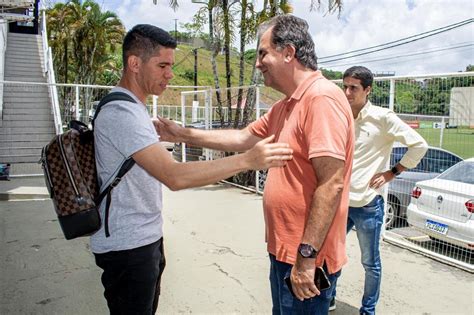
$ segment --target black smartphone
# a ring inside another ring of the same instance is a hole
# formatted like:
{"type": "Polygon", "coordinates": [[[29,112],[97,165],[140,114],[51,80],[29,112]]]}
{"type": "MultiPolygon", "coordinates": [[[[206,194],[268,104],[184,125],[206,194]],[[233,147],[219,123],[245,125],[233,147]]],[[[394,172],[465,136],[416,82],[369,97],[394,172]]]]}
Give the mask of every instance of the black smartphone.
{"type": "MultiPolygon", "coordinates": [[[[323,268],[319,267],[316,267],[315,273],[314,282],[319,291],[322,291],[327,289],[330,288],[331,284],[323,268]]],[[[294,297],[296,297],[293,291],[291,282],[290,275],[284,278],[284,279],[289,290],[293,296],[294,297]]]]}

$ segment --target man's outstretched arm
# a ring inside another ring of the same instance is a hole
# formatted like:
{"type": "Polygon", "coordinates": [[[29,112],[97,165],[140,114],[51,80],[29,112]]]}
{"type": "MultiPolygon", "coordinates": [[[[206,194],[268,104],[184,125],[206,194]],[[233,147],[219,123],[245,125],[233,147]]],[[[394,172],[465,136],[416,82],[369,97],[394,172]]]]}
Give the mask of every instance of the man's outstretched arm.
{"type": "Polygon", "coordinates": [[[137,164],[142,167],[150,174],[172,190],[177,190],[211,184],[223,179],[227,178],[239,172],[251,169],[266,169],[272,167],[283,167],[288,161],[292,159],[292,151],[287,144],[281,143],[271,143],[275,136],[271,136],[259,142],[252,148],[244,153],[223,158],[211,161],[204,161],[181,163],[174,161],[169,153],[160,143],[156,143],[141,150],[132,155],[137,164]]]}
{"type": "Polygon", "coordinates": [[[226,151],[242,152],[250,149],[258,142],[262,140],[262,139],[250,133],[249,129],[245,128],[241,130],[233,129],[224,129],[202,130],[194,128],[185,128],[174,122],[165,118],[160,118],[153,120],[153,122],[158,133],[161,141],[175,142],[181,142],[211,149],[226,151]]]}

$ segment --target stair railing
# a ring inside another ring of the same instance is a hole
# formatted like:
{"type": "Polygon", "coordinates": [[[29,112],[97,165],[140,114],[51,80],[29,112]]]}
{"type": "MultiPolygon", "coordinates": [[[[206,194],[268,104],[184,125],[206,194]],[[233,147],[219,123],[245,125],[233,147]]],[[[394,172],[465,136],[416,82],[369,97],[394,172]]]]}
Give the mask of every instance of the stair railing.
{"type": "MultiPolygon", "coordinates": [[[[4,81],[5,63],[5,57],[7,41],[7,24],[4,24],[5,20],[1,19],[0,20],[0,73],[0,80],[4,81]]],[[[0,120],[4,119],[3,118],[3,97],[4,85],[0,83],[0,120]]]]}
{"type": "Polygon", "coordinates": [[[63,129],[61,116],[59,106],[59,100],[58,96],[52,57],[52,49],[48,46],[48,41],[45,9],[42,12],[42,31],[41,29],[42,37],[43,52],[44,62],[44,69],[47,79],[52,107],[52,109],[56,134],[58,135],[63,133],[63,129]]]}

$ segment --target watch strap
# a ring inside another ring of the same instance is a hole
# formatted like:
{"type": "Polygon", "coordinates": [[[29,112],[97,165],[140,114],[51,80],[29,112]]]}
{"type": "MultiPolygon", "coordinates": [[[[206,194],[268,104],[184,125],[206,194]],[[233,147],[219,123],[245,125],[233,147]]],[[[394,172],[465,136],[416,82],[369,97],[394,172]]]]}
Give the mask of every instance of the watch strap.
{"type": "Polygon", "coordinates": [[[395,165],[389,170],[396,176],[397,176],[401,174],[401,173],[395,165]]]}

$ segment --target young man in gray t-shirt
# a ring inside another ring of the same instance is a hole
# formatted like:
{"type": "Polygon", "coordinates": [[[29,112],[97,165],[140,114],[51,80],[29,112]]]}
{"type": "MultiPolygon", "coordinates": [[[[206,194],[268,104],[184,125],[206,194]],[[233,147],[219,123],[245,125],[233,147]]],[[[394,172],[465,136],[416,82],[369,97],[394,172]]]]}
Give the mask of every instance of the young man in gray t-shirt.
{"type": "MultiPolygon", "coordinates": [[[[91,237],[91,249],[95,256],[97,265],[103,269],[102,282],[105,289],[104,294],[111,314],[154,314],[157,310],[161,274],[165,265],[162,240],[162,182],[172,190],[176,190],[210,184],[248,169],[263,169],[283,166],[291,157],[292,151],[287,144],[272,143],[273,136],[256,143],[250,150],[241,154],[213,161],[203,161],[187,163],[176,163],[159,141],[159,136],[156,132],[145,106],[147,95],[159,95],[165,90],[173,75],[172,71],[176,41],[166,32],[159,28],[149,25],[137,25],[126,34],[123,45],[123,74],[118,85],[113,91],[126,93],[137,102],[119,101],[112,101],[103,106],[95,122],[95,142],[97,166],[100,186],[103,190],[114,177],[125,159],[131,156],[136,163],[113,190],[108,221],[110,236],[106,236],[103,227],[91,237]]],[[[105,202],[101,208],[101,217],[104,218],[105,202]]]]}

